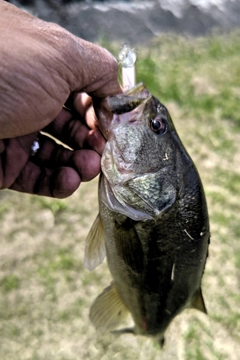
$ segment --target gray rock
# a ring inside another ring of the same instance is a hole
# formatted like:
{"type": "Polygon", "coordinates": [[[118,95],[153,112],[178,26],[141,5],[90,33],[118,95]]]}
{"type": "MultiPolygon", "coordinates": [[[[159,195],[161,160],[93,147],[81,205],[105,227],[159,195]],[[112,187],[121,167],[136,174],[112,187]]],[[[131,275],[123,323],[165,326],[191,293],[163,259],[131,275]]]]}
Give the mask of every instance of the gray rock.
{"type": "Polygon", "coordinates": [[[226,0],[222,4],[220,8],[212,4],[211,0],[206,1],[208,7],[202,7],[194,5],[194,0],[181,0],[178,15],[175,8],[171,5],[171,1],[155,0],[148,1],[134,0],[117,1],[65,0],[11,0],[11,2],[18,6],[23,7],[28,11],[45,20],[56,22],[78,36],[90,41],[96,41],[102,38],[110,40],[117,40],[134,44],[146,42],[156,35],[166,32],[171,32],[186,35],[197,36],[206,34],[217,28],[223,30],[227,30],[240,26],[240,0],[226,0]]]}

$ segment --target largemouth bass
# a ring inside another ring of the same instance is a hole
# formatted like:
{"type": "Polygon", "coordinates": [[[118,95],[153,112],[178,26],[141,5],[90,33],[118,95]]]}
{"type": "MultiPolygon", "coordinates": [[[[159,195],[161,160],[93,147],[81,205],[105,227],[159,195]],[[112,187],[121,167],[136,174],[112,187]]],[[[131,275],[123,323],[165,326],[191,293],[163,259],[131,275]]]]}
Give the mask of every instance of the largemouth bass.
{"type": "Polygon", "coordinates": [[[150,94],[144,85],[140,84],[133,89],[123,94],[108,98],[108,105],[114,115],[109,126],[103,116],[99,115],[103,133],[108,138],[101,162],[102,172],[99,184],[99,213],[91,229],[86,242],[85,264],[91,270],[101,263],[106,255],[113,282],[97,298],[90,309],[90,318],[97,329],[114,330],[120,326],[125,316],[130,312],[135,324],[134,328],[118,330],[122,332],[128,332],[156,337],[162,345],[165,331],[173,318],[187,308],[195,308],[205,313],[206,311],[201,289],[201,281],[207,257],[210,234],[207,207],[204,192],[200,178],[193,162],[184,147],[177,133],[167,109],[159,100],[150,94]]]}

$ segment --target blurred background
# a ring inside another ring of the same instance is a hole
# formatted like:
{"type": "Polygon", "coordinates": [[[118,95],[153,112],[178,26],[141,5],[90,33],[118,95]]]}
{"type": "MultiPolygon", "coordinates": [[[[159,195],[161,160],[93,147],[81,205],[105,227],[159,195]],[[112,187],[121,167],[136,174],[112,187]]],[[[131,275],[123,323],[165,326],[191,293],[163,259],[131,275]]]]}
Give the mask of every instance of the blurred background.
{"type": "Polygon", "coordinates": [[[76,35],[90,41],[99,41],[103,36],[110,40],[126,41],[140,44],[151,39],[159,34],[168,32],[186,35],[191,35],[195,36],[204,35],[216,28],[223,30],[229,30],[239,26],[240,20],[240,0],[151,0],[147,1],[139,0],[121,0],[123,1],[100,0],[96,1],[92,0],[11,0],[9,2],[22,7],[36,16],[48,21],[53,21],[63,26],[76,35]]]}
{"type": "Polygon", "coordinates": [[[128,334],[117,337],[111,334],[97,334],[87,317],[92,300],[112,281],[106,262],[91,273],[83,267],[84,241],[98,212],[97,187],[98,179],[82,184],[77,192],[68,199],[62,200],[26,195],[5,190],[0,192],[0,232],[1,240],[0,263],[0,359],[7,360],[79,360],[137,359],[190,360],[240,360],[240,217],[240,115],[239,108],[240,86],[240,1],[222,0],[193,0],[119,1],[13,0],[12,3],[45,20],[57,22],[78,36],[106,47],[117,57],[123,43],[127,42],[136,49],[138,57],[136,65],[138,82],[143,81],[152,93],[168,107],[180,137],[195,163],[201,176],[208,201],[211,229],[211,244],[202,287],[208,312],[206,316],[194,310],[186,310],[174,320],[166,333],[166,345],[162,351],[153,340],[128,334]]]}

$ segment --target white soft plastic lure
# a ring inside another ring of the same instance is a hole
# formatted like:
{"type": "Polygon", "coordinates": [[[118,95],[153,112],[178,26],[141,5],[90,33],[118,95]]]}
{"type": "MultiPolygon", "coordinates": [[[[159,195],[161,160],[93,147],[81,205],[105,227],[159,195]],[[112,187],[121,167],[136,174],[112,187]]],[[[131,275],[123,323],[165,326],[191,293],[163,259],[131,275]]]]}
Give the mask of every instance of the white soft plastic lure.
{"type": "Polygon", "coordinates": [[[130,89],[136,85],[135,67],[135,63],[137,58],[135,50],[130,48],[127,44],[124,44],[119,54],[119,60],[122,66],[122,80],[123,90],[126,91],[130,89]]]}

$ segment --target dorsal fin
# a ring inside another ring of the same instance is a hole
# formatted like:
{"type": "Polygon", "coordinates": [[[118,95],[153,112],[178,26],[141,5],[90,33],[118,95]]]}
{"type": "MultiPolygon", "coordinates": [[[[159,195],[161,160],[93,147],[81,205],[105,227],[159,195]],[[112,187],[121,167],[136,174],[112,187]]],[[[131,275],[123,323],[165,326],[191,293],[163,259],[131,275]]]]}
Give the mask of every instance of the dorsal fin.
{"type": "Polygon", "coordinates": [[[122,301],[113,283],[111,285],[104,289],[104,290],[96,299],[92,305],[90,311],[90,319],[97,330],[99,329],[105,331],[112,330],[119,326],[123,322],[126,317],[128,313],[128,309],[122,301]]]}
{"type": "Polygon", "coordinates": [[[191,303],[191,307],[200,311],[206,314],[207,314],[207,312],[203,297],[201,287],[200,288],[196,290],[193,296],[191,303]]]}
{"type": "Polygon", "coordinates": [[[86,267],[87,268],[91,271],[96,268],[96,267],[102,263],[106,255],[106,251],[104,239],[104,232],[101,220],[100,215],[98,214],[90,230],[86,240],[85,249],[85,256],[84,263],[86,267]]]}

